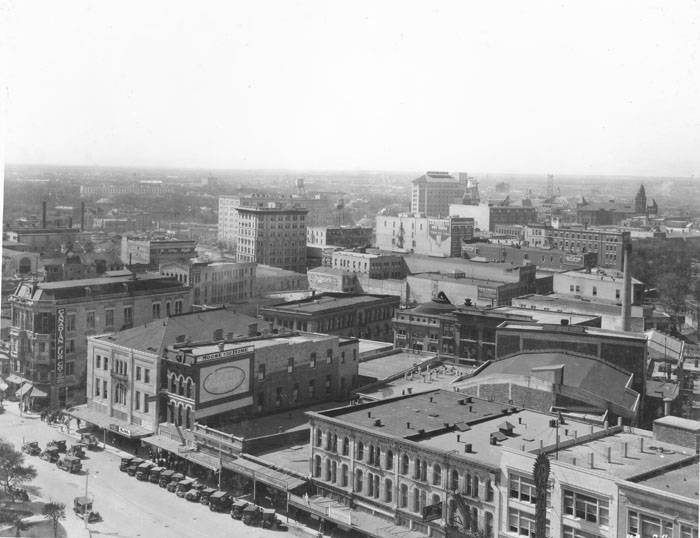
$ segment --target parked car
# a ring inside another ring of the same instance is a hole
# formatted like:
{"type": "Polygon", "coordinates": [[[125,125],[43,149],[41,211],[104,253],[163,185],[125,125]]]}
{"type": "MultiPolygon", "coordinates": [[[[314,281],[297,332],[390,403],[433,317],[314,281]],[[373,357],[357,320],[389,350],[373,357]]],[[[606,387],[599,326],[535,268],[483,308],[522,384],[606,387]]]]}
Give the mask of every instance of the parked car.
{"type": "Polygon", "coordinates": [[[74,498],[73,510],[78,517],[85,520],[90,523],[102,520],[99,512],[93,511],[93,501],[88,497],[82,496],[74,498]]]}
{"type": "Polygon", "coordinates": [[[251,526],[256,526],[260,524],[262,520],[262,509],[254,504],[250,504],[244,508],[242,512],[242,520],[244,524],[251,526]]]}
{"type": "Polygon", "coordinates": [[[143,461],[137,468],[135,474],[136,479],[140,481],[147,481],[149,474],[151,468],[155,467],[155,463],[148,461],[143,461]]]}
{"type": "Polygon", "coordinates": [[[70,455],[81,458],[85,458],[86,456],[85,449],[87,445],[80,443],[76,443],[71,445],[67,453],[70,455]]]}
{"type": "Polygon", "coordinates": [[[72,473],[79,473],[82,469],[82,465],[81,461],[78,457],[67,455],[58,459],[56,464],[59,468],[72,473]]]}
{"type": "Polygon", "coordinates": [[[185,497],[186,493],[193,488],[196,483],[196,480],[191,478],[187,478],[179,481],[176,487],[175,492],[178,497],[185,497]]]}
{"type": "Polygon", "coordinates": [[[50,463],[56,463],[59,458],[59,452],[58,447],[54,446],[48,446],[41,452],[40,457],[50,463]]]}
{"type": "Polygon", "coordinates": [[[263,528],[266,528],[276,530],[280,530],[284,527],[282,523],[276,516],[276,510],[268,508],[262,508],[262,520],[261,524],[263,528]]]}
{"type": "Polygon", "coordinates": [[[155,466],[150,469],[148,475],[148,482],[158,484],[159,482],[160,477],[161,473],[165,470],[163,467],[155,466]]]}
{"type": "Polygon", "coordinates": [[[180,482],[181,481],[185,478],[183,474],[179,473],[174,473],[171,478],[171,482],[166,486],[167,491],[170,492],[175,492],[180,482]]]}
{"type": "Polygon", "coordinates": [[[211,511],[218,512],[228,512],[231,508],[233,500],[231,496],[227,492],[220,490],[216,490],[209,498],[209,507],[211,511]]]}
{"type": "Polygon", "coordinates": [[[243,514],[243,510],[250,504],[247,500],[237,499],[232,503],[231,510],[231,516],[232,518],[240,520],[243,514]]]}
{"type": "Polygon", "coordinates": [[[84,444],[89,450],[95,450],[99,449],[99,442],[94,434],[90,433],[82,433],[80,442],[84,444]]]}
{"type": "Polygon", "coordinates": [[[53,446],[57,447],[58,451],[62,453],[66,453],[67,451],[67,444],[66,440],[54,440],[50,441],[47,445],[47,447],[53,446]]]}
{"type": "Polygon", "coordinates": [[[204,485],[195,483],[192,488],[188,490],[185,494],[184,498],[189,501],[194,502],[199,502],[201,498],[201,493],[204,488],[204,485]]]}
{"type": "Polygon", "coordinates": [[[206,487],[201,490],[200,498],[199,502],[204,505],[208,505],[211,495],[217,490],[214,488],[206,487]]]}
{"type": "Polygon", "coordinates": [[[123,472],[127,472],[128,468],[131,464],[131,463],[134,458],[130,456],[124,456],[126,457],[121,457],[119,468],[119,470],[123,472]]]}
{"type": "Polygon", "coordinates": [[[174,474],[176,474],[175,471],[169,469],[165,469],[161,471],[159,478],[158,485],[162,488],[166,488],[171,481],[174,474]]]}
{"type": "Polygon", "coordinates": [[[32,456],[41,455],[41,449],[38,442],[34,441],[26,442],[22,445],[22,452],[32,456]]]}
{"type": "Polygon", "coordinates": [[[135,476],[136,473],[139,466],[143,463],[144,463],[144,460],[140,458],[133,458],[130,464],[127,469],[127,474],[130,476],[135,476]]]}

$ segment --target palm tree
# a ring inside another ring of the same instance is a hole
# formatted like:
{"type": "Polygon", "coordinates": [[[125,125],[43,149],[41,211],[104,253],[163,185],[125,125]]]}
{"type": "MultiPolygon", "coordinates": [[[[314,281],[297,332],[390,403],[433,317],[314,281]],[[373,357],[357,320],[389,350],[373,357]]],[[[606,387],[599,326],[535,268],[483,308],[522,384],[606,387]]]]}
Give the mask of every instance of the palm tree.
{"type": "Polygon", "coordinates": [[[533,471],[536,492],[535,515],[535,534],[536,538],[546,538],[546,519],[547,497],[547,492],[550,470],[550,464],[549,459],[546,453],[540,452],[535,461],[533,471]]]}

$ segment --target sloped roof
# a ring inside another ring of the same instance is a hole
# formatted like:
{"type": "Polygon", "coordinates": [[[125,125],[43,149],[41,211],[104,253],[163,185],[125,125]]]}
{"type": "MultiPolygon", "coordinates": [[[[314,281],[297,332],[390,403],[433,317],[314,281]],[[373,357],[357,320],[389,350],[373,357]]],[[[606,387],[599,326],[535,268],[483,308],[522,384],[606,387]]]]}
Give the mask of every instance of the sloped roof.
{"type": "Polygon", "coordinates": [[[164,348],[178,342],[178,338],[182,341],[189,339],[193,342],[213,340],[213,332],[222,328],[224,337],[228,338],[229,332],[235,337],[251,336],[250,331],[251,324],[258,327],[259,319],[224,309],[218,309],[209,311],[189,313],[162,319],[157,319],[143,325],[105,336],[99,337],[103,341],[116,344],[131,349],[161,354],[164,348]]]}

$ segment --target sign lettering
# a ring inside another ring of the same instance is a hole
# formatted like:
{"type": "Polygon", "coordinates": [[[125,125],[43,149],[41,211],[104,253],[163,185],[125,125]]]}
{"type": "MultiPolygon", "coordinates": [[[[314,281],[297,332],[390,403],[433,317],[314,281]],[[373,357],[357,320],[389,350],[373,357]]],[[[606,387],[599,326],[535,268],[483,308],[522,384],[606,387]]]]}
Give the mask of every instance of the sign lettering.
{"type": "Polygon", "coordinates": [[[197,357],[197,362],[200,362],[225,358],[231,357],[239,355],[246,353],[252,353],[255,347],[251,346],[246,346],[246,347],[231,349],[207,354],[197,357]]]}
{"type": "Polygon", "coordinates": [[[65,308],[58,308],[56,318],[56,354],[55,377],[57,386],[65,386],[65,308]]]}

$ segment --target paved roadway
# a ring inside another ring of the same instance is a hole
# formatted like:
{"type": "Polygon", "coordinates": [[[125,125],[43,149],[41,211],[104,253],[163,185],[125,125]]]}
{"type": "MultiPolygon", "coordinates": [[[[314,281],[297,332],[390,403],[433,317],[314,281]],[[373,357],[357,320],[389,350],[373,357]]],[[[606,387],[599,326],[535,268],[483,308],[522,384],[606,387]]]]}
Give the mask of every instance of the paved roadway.
{"type": "MultiPolygon", "coordinates": [[[[197,538],[230,537],[265,538],[290,536],[287,532],[246,526],[240,521],[232,519],[228,514],[211,512],[208,507],[179,498],[154,484],[141,482],[118,470],[119,456],[111,451],[88,451],[88,458],[83,461],[83,469],[89,469],[87,480],[88,493],[94,500],[94,509],[100,512],[104,521],[88,525],[92,536],[107,536],[120,538],[145,537],[178,537],[197,538]]],[[[84,523],[72,513],[73,498],[84,494],[86,485],[86,473],[71,474],[35,456],[26,456],[25,461],[37,467],[38,477],[27,488],[31,494],[35,494],[45,500],[50,499],[65,503],[67,510],[64,526],[69,536],[78,534],[70,529],[80,528],[84,523]]],[[[50,439],[67,439],[69,445],[75,440],[47,425],[34,416],[19,416],[16,404],[5,401],[6,411],[0,415],[0,437],[12,441],[19,450],[23,440],[38,441],[43,448],[50,439]]]]}

